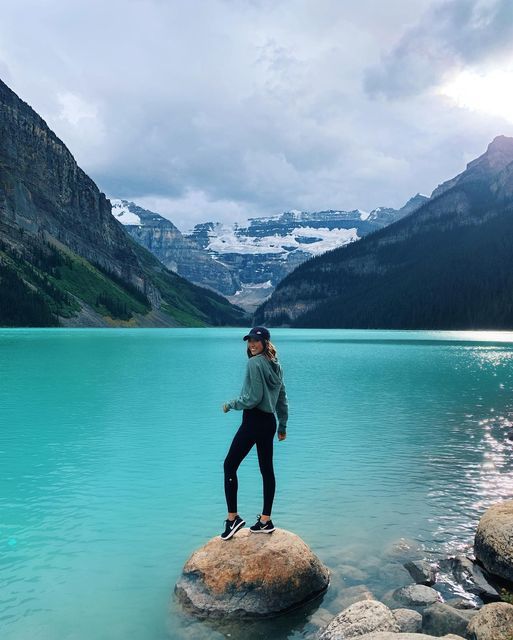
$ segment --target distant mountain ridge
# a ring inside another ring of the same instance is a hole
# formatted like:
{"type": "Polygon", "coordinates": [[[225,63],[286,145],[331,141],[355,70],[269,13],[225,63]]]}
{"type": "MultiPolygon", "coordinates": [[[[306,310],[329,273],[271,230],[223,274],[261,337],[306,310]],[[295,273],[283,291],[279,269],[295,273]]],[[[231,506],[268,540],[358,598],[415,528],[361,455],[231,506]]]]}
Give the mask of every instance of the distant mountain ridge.
{"type": "Polygon", "coordinates": [[[450,329],[513,329],[513,251],[513,138],[499,136],[490,143],[486,152],[468,164],[464,172],[436,187],[428,201],[412,213],[355,243],[310,260],[300,266],[280,283],[269,300],[258,308],[253,320],[275,326],[371,328],[450,329]]]}
{"type": "Polygon", "coordinates": [[[350,211],[334,210],[311,212],[292,210],[274,216],[250,218],[248,225],[208,222],[197,224],[190,234],[181,234],[173,223],[153,212],[145,210],[130,201],[113,199],[113,215],[124,224],[132,237],[152,252],[167,266],[193,282],[208,287],[225,295],[231,301],[250,310],[271,294],[277,284],[296,267],[311,257],[358,240],[367,234],[407,215],[427,201],[428,197],[417,194],[400,209],[381,207],[368,213],[358,209],[350,211]]]}
{"type": "Polygon", "coordinates": [[[244,320],[244,313],[220,296],[192,284],[164,267],[153,255],[131,239],[123,226],[112,217],[110,202],[78,165],[68,149],[39,115],[0,80],[0,326],[179,326],[186,325],[237,324],[244,320]]]}
{"type": "Polygon", "coordinates": [[[124,224],[128,234],[142,246],[149,250],[166,266],[188,280],[222,294],[236,290],[239,285],[238,278],[223,264],[215,260],[206,252],[187,236],[182,234],[178,228],[169,220],[154,212],[145,209],[128,200],[112,199],[112,215],[124,224]]]}

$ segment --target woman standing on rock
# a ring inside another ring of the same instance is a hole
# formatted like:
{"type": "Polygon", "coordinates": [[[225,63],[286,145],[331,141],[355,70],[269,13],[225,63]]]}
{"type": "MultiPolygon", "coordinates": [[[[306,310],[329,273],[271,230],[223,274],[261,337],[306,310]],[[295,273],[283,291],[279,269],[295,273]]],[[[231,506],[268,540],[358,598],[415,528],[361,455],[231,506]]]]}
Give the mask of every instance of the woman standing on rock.
{"type": "Polygon", "coordinates": [[[264,327],[254,327],[243,339],[247,344],[248,361],[242,390],[239,397],[222,405],[225,413],[232,409],[243,410],[242,423],[234,437],[231,446],[224,462],[224,485],[229,517],[225,521],[225,530],[220,537],[224,540],[228,540],[247,523],[237,513],[237,493],[238,487],[237,468],[256,443],[259,465],[263,480],[263,509],[256,522],[249,530],[254,533],[272,533],[274,526],[270,517],[275,491],[275,479],[273,465],[273,441],[277,428],[275,411],[278,417],[278,440],[285,440],[288,415],[288,402],[283,379],[283,370],[277,359],[276,349],[270,340],[270,332],[264,327]]]}

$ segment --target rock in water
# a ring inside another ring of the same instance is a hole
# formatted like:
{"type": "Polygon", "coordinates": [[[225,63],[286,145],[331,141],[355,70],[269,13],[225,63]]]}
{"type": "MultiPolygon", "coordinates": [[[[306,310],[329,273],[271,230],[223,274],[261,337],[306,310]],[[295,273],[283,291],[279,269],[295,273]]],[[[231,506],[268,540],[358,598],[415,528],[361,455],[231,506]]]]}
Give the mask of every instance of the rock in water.
{"type": "Polygon", "coordinates": [[[420,560],[418,561],[410,561],[403,564],[404,566],[410,574],[413,580],[418,584],[422,584],[428,586],[435,585],[437,569],[436,565],[425,560],[420,560]]]}
{"type": "Polygon", "coordinates": [[[250,533],[248,529],[242,529],[231,540],[223,541],[217,536],[195,551],[187,561],[183,569],[182,575],[175,587],[175,593],[184,607],[201,617],[222,618],[251,618],[277,615],[311,600],[326,590],[329,583],[329,571],[302,540],[296,535],[280,528],[268,535],[250,533]]]}
{"type": "Polygon", "coordinates": [[[435,590],[428,586],[414,584],[416,585],[409,585],[396,589],[393,593],[393,598],[397,601],[408,606],[423,607],[430,605],[438,601],[441,601],[441,595],[435,590]]]}
{"type": "Polygon", "coordinates": [[[472,593],[478,596],[484,601],[491,601],[500,600],[499,592],[489,583],[481,568],[466,556],[460,555],[459,556],[451,557],[448,562],[452,569],[452,573],[461,586],[469,593],[472,593]]]}
{"type": "Polygon", "coordinates": [[[481,518],[476,531],[474,546],[475,556],[488,572],[513,583],[513,547],[511,535],[513,528],[513,500],[507,500],[494,505],[487,509],[481,518]]]}

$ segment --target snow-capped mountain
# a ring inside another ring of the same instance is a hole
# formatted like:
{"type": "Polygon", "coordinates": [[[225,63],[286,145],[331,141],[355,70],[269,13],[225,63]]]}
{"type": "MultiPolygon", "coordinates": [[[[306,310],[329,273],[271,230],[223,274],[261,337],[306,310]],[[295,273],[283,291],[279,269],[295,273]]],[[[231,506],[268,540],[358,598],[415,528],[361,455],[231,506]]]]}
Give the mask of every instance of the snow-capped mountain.
{"type": "Polygon", "coordinates": [[[254,308],[269,296],[280,281],[301,263],[310,258],[360,239],[367,234],[407,215],[423,204],[429,198],[418,194],[399,210],[381,207],[370,212],[334,210],[315,212],[291,210],[275,216],[250,218],[247,225],[207,222],[196,225],[190,234],[182,234],[171,222],[155,213],[142,209],[133,203],[119,200],[112,200],[113,214],[136,240],[151,251],[167,266],[193,282],[213,289],[223,294],[231,301],[249,310],[254,308]]]}
{"type": "Polygon", "coordinates": [[[111,199],[113,216],[123,224],[130,235],[140,244],[151,251],[165,266],[192,282],[211,289],[226,296],[236,291],[240,285],[237,275],[224,265],[212,259],[211,255],[181,233],[179,229],[169,220],[154,212],[142,208],[131,202],[125,200],[111,199]]]}
{"type": "Polygon", "coordinates": [[[170,228],[179,231],[172,222],[158,214],[142,208],[133,203],[125,200],[111,199],[112,209],[112,215],[124,225],[152,226],[170,228]]]}

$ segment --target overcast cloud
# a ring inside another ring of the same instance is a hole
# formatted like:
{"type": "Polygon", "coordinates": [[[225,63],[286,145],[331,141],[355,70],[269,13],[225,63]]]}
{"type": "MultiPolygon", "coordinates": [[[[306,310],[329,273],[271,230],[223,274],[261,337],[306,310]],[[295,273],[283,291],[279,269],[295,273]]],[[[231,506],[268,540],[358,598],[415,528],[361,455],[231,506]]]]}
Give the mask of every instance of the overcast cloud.
{"type": "Polygon", "coordinates": [[[483,152],[492,138],[500,134],[513,135],[513,120],[461,107],[440,93],[440,86],[465,69],[484,74],[493,69],[513,69],[513,3],[509,0],[456,0],[443,2],[402,0],[343,2],[339,0],[72,0],[3,0],[0,27],[0,77],[36,110],[70,149],[79,164],[108,196],[131,199],[170,218],[183,231],[204,220],[241,221],[256,215],[272,215],[291,208],[306,210],[398,207],[418,191],[429,194],[439,183],[464,169],[466,162],[483,152]]]}

